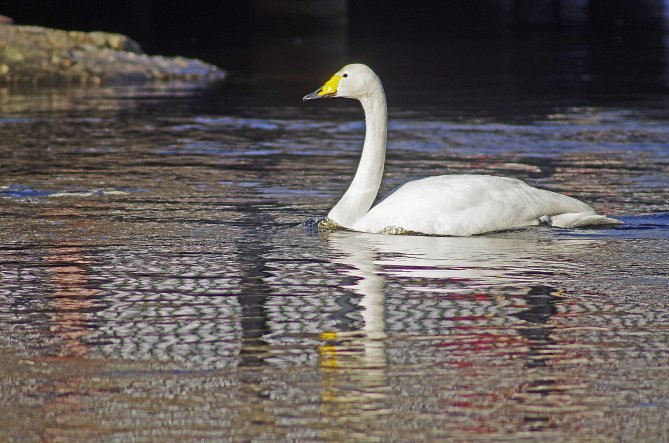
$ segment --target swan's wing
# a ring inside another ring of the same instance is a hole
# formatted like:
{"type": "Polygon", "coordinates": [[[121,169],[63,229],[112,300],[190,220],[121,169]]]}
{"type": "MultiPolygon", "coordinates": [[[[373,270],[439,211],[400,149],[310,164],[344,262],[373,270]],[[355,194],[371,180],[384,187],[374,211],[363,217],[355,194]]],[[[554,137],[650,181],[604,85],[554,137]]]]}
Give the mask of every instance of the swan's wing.
{"type": "MultiPolygon", "coordinates": [[[[584,203],[571,197],[532,187],[517,179],[480,175],[457,175],[453,176],[439,176],[408,182],[377,205],[355,224],[354,229],[367,232],[382,232],[385,228],[398,227],[406,230],[438,235],[471,235],[538,224],[540,219],[549,223],[557,216],[564,214],[579,214],[604,218],[595,214],[594,210],[584,203]]],[[[582,216],[573,216],[555,219],[573,224],[582,216]]]]}

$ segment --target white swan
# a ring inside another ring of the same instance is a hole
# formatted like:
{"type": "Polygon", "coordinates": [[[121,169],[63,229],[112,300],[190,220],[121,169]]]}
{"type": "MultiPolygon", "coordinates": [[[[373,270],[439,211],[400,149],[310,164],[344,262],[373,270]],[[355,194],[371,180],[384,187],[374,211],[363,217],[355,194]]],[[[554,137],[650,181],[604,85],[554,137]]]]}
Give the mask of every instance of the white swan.
{"type": "Polygon", "coordinates": [[[534,188],[517,179],[482,175],[454,175],[434,176],[406,183],[371,209],[380,187],[384,166],[387,136],[387,109],[384,91],[380,80],[368,66],[361,64],[350,64],[338,71],[323,87],[305,96],[303,100],[330,97],[354,98],[361,102],[366,120],[366,134],[360,161],[354,178],[345,194],[327,215],[330,220],[343,227],[356,231],[372,233],[398,233],[413,232],[431,235],[465,236],[536,225],[543,223],[558,227],[569,228],[591,225],[619,224],[618,220],[599,215],[588,205],[576,199],[550,191],[534,188]]]}

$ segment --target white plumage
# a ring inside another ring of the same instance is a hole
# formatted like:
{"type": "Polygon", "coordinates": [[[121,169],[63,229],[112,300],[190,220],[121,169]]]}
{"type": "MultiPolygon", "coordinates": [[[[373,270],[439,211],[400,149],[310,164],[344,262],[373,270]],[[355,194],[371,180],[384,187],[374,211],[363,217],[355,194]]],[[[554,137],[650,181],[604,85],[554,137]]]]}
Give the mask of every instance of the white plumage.
{"type": "Polygon", "coordinates": [[[385,96],[380,80],[368,66],[353,63],[341,69],[320,89],[306,96],[305,100],[326,97],[342,97],[358,99],[364,108],[366,121],[366,135],[360,162],[352,183],[342,198],[328,214],[328,218],[339,225],[356,231],[374,233],[398,233],[413,232],[431,235],[465,236],[536,225],[543,223],[562,228],[570,228],[592,225],[619,224],[618,220],[599,215],[588,205],[576,199],[560,194],[532,187],[517,179],[482,175],[447,175],[430,177],[406,183],[375,206],[371,207],[380,187],[385,159],[387,126],[387,113],[385,96]]]}

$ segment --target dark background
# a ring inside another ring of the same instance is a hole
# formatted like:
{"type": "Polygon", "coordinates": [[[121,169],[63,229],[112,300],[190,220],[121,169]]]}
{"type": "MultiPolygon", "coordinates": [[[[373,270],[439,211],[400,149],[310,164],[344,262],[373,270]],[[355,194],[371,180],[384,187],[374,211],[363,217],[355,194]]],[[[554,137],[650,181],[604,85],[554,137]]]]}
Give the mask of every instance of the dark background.
{"type": "Polygon", "coordinates": [[[104,2],[9,0],[0,3],[0,13],[12,17],[17,24],[32,24],[67,29],[119,32],[135,38],[148,53],[197,57],[216,64],[241,78],[283,77],[313,79],[314,75],[328,75],[346,63],[357,61],[369,64],[381,74],[385,82],[439,87],[447,78],[451,85],[485,84],[489,87],[552,90],[574,89],[591,91],[666,92],[669,76],[667,72],[667,8],[665,0],[437,0],[415,1],[381,0],[238,0],[234,1],[120,0],[104,2]]]}

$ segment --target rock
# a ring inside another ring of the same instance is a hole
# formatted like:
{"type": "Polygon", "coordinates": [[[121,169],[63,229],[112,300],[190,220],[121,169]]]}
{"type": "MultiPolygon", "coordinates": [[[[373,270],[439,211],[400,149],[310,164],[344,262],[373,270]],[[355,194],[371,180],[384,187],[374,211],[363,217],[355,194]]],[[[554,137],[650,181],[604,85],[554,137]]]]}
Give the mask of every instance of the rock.
{"type": "Polygon", "coordinates": [[[225,78],[225,72],[215,66],[196,59],[176,57],[149,56],[144,53],[138,43],[124,35],[100,32],[65,31],[34,26],[20,26],[8,24],[0,24],[0,84],[11,84],[22,83],[45,84],[73,83],[82,84],[110,84],[173,80],[213,81],[225,78]]]}

